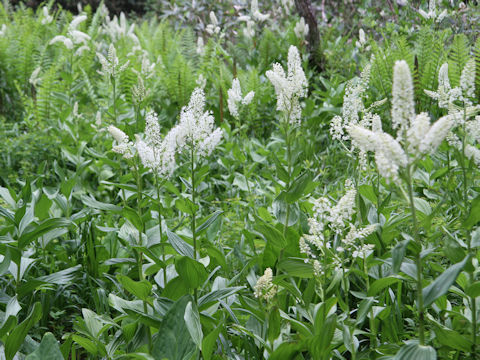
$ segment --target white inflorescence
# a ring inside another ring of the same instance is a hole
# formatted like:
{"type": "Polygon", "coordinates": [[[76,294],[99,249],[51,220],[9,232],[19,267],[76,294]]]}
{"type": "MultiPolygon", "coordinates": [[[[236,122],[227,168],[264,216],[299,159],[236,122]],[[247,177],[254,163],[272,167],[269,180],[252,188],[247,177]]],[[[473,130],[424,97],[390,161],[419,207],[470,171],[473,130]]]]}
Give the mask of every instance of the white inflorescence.
{"type": "Polygon", "coordinates": [[[107,129],[113,137],[117,143],[117,145],[114,145],[112,148],[113,151],[122,155],[125,159],[129,159],[133,157],[134,153],[133,152],[133,143],[129,139],[129,138],[123,131],[112,125],[110,125],[107,129]]]}
{"type": "Polygon", "coordinates": [[[45,5],[42,9],[43,14],[43,18],[41,22],[41,23],[45,25],[45,24],[49,24],[53,21],[53,17],[50,15],[49,14],[48,7],[46,6],[45,5]]]}
{"type": "Polygon", "coordinates": [[[350,252],[352,257],[367,256],[373,249],[373,245],[365,245],[363,240],[375,231],[377,225],[370,225],[358,229],[353,222],[353,216],[356,211],[356,191],[351,181],[347,180],[345,183],[346,192],[333,207],[331,203],[327,198],[322,197],[313,201],[313,216],[308,221],[310,228],[309,234],[305,234],[300,238],[299,243],[300,252],[306,255],[305,262],[310,262],[314,267],[314,272],[316,276],[322,275],[325,270],[318,259],[325,254],[325,249],[332,249],[335,244],[337,253],[332,253],[331,264],[336,270],[341,269],[343,261],[339,255],[345,252],[350,252]],[[333,239],[335,238],[342,239],[340,244],[333,239]],[[331,241],[326,235],[333,238],[331,241]]]}
{"type": "Polygon", "coordinates": [[[228,108],[230,113],[233,117],[238,119],[239,116],[238,103],[240,103],[243,105],[248,105],[253,99],[254,95],[253,91],[249,92],[244,98],[242,95],[242,91],[240,85],[239,79],[234,79],[232,82],[232,88],[228,90],[227,94],[228,96],[227,102],[228,108]]]}
{"type": "Polygon", "coordinates": [[[96,53],[102,66],[102,71],[98,71],[101,75],[114,77],[125,70],[129,64],[129,60],[124,64],[120,66],[119,64],[119,60],[116,54],[116,50],[113,44],[110,44],[107,57],[106,59],[101,53],[96,53]]]}
{"type": "Polygon", "coordinates": [[[258,279],[256,284],[254,287],[254,294],[256,298],[261,298],[267,301],[267,302],[273,299],[277,292],[277,286],[273,285],[273,273],[271,268],[266,268],[263,275],[258,279]]]}
{"type": "Polygon", "coordinates": [[[65,47],[70,50],[74,48],[74,44],[80,44],[87,47],[87,42],[91,39],[89,35],[81,31],[77,30],[79,24],[87,20],[87,15],[80,15],[75,17],[69,25],[67,36],[62,35],[58,35],[54,37],[54,38],[50,40],[49,45],[51,45],[59,42],[64,44],[65,47]]]}
{"type": "Polygon", "coordinates": [[[309,32],[309,28],[308,24],[305,23],[305,19],[302,17],[296,24],[294,28],[294,32],[297,37],[301,39],[306,37],[307,36],[309,32]]]}
{"type": "Polygon", "coordinates": [[[286,75],[281,65],[277,63],[273,64],[273,69],[266,72],[266,75],[274,87],[277,97],[277,110],[281,111],[285,113],[289,122],[293,124],[299,124],[301,115],[301,108],[299,99],[307,95],[307,91],[308,83],[306,79],[305,74],[301,65],[301,61],[298,49],[294,46],[290,46],[288,56],[288,75],[286,75]]]}
{"type": "Polygon", "coordinates": [[[207,25],[206,30],[210,35],[219,34],[221,30],[220,26],[219,28],[219,23],[217,18],[214,12],[212,10],[209,15],[210,19],[210,24],[207,25]]]}
{"type": "Polygon", "coordinates": [[[474,98],[475,94],[475,59],[470,59],[466,64],[461,74],[460,81],[460,87],[462,90],[462,99],[465,104],[471,105],[471,101],[470,99],[474,98]]]}
{"type": "MultiPolygon", "coordinates": [[[[371,66],[367,63],[359,78],[352,79],[347,84],[343,101],[342,116],[335,116],[332,120],[330,126],[330,131],[332,138],[344,141],[351,139],[347,130],[347,129],[360,123],[366,127],[374,126],[380,129],[382,124],[378,125],[378,119],[366,109],[363,102],[363,98],[369,82],[371,66]],[[360,114],[364,114],[362,120],[360,120],[360,114]]],[[[373,104],[371,108],[375,107],[377,104],[373,104]]],[[[378,105],[382,105],[379,101],[378,105]]]]}
{"type": "Polygon", "coordinates": [[[438,79],[438,83],[439,83],[437,91],[424,90],[427,95],[438,101],[438,107],[446,109],[450,109],[455,101],[459,101],[464,103],[467,106],[473,105],[471,100],[475,95],[475,76],[476,72],[474,59],[470,59],[466,64],[461,74],[460,81],[460,85],[454,88],[451,88],[448,72],[448,63],[444,63],[439,70],[438,79]]]}
{"type": "MultiPolygon", "coordinates": [[[[397,140],[382,130],[378,118],[372,116],[368,121],[362,120],[357,126],[353,120],[346,128],[353,144],[365,153],[370,151],[375,153],[375,162],[380,173],[388,181],[400,182],[399,171],[425,154],[433,153],[447,136],[454,124],[454,116],[450,115],[441,118],[434,124],[430,126],[430,117],[425,113],[415,114],[413,98],[413,81],[406,61],[397,61],[394,68],[392,110],[392,127],[397,129],[397,140]],[[372,130],[365,128],[370,126],[372,130]]],[[[449,87],[448,75],[445,79],[444,71],[449,68],[443,67],[442,74],[442,91],[449,87]]],[[[436,92],[434,96],[440,96],[436,92]]]]}
{"type": "Polygon", "coordinates": [[[122,11],[119,18],[115,15],[111,21],[108,15],[104,24],[103,32],[109,35],[112,41],[115,42],[123,37],[131,38],[135,44],[139,44],[138,39],[134,32],[135,24],[132,24],[129,26],[125,15],[122,11]]]}
{"type": "Polygon", "coordinates": [[[404,60],[396,62],[394,68],[392,92],[392,127],[395,129],[399,128],[402,133],[406,130],[410,123],[415,118],[415,111],[414,98],[413,83],[409,67],[407,63],[404,60]]]}
{"type": "Polygon", "coordinates": [[[252,0],[251,5],[251,13],[253,17],[253,18],[259,21],[264,21],[268,19],[269,18],[269,14],[264,14],[260,13],[258,4],[258,0],[252,0]]]}
{"type": "Polygon", "coordinates": [[[141,139],[137,134],[136,139],[136,148],[143,165],[162,177],[166,177],[171,176],[176,166],[175,157],[177,145],[176,141],[175,132],[170,131],[164,138],[162,138],[158,121],[158,117],[156,113],[150,110],[146,117],[145,140],[141,139]]]}
{"type": "Polygon", "coordinates": [[[205,103],[205,97],[203,89],[197,87],[192,93],[189,104],[182,109],[181,111],[179,124],[171,130],[175,135],[177,145],[180,150],[192,147],[195,153],[201,156],[208,156],[221,141],[223,133],[220,128],[214,129],[214,119],[212,114],[208,111],[204,111],[205,103]]]}

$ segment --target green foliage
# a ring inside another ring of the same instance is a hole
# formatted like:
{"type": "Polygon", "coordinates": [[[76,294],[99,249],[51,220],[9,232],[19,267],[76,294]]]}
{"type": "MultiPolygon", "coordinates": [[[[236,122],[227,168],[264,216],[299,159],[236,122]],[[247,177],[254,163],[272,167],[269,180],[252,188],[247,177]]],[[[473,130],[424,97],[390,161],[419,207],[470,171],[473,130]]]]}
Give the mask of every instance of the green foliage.
{"type": "Polygon", "coordinates": [[[480,43],[458,19],[476,19],[468,8],[459,13],[452,10],[442,22],[421,18],[417,10],[426,6],[415,1],[404,7],[393,1],[388,9],[378,1],[363,0],[352,17],[342,20],[343,13],[354,3],[326,1],[318,16],[321,37],[318,54],[310,54],[308,41],[294,30],[300,17],[286,4],[259,1],[259,12],[270,17],[249,23],[240,15],[251,15],[249,2],[175,1],[150,4],[162,14],[134,20],[85,7],[76,30],[89,36],[72,33],[74,14],[46,3],[51,23],[42,10],[0,4],[0,24],[6,27],[0,46],[0,358],[53,359],[309,359],[478,359],[480,204],[477,108],[480,85],[480,43]],[[382,177],[377,156],[358,154],[348,139],[335,139],[330,131],[333,116],[349,117],[348,97],[366,65],[371,62],[370,78],[355,100],[366,105],[357,115],[363,122],[367,112],[378,115],[384,132],[396,138],[391,118],[393,69],[398,60],[405,60],[413,77],[415,113],[427,112],[433,122],[458,110],[450,141],[442,142],[435,153],[412,155],[395,181],[382,177]],[[182,137],[175,137],[175,165],[171,176],[155,173],[132,146],[142,138],[152,146],[152,134],[163,140],[179,122],[196,87],[204,87],[207,111],[223,134],[220,144],[206,157],[188,138],[183,149],[176,148],[182,137]],[[289,109],[277,103],[277,91],[265,74],[276,62],[289,73],[288,46],[297,46],[308,83],[308,95],[299,98],[300,124],[289,122],[295,103],[284,93],[289,109]],[[475,58],[476,97],[455,98],[447,110],[424,91],[437,91],[440,66],[448,62],[451,87],[458,87],[466,63],[475,58]],[[234,78],[241,84],[237,115],[231,109],[234,78]],[[111,138],[108,129],[111,124],[125,133],[131,143],[111,138]],[[159,134],[149,121],[151,109],[158,114],[159,134]],[[210,10],[219,18],[219,32],[210,26],[210,10]],[[74,40],[71,49],[68,41],[50,42],[58,34],[74,40]],[[320,58],[320,69],[309,67],[314,55],[320,58]],[[360,27],[366,32],[365,42],[357,42],[360,27]],[[251,102],[242,100],[253,90],[251,102]]]}

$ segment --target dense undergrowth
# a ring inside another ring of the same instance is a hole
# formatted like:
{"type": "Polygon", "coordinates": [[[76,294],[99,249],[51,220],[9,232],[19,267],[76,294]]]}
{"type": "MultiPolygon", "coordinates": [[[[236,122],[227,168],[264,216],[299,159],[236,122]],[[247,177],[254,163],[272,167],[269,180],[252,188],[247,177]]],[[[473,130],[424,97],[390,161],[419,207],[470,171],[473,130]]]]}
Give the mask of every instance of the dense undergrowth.
{"type": "Polygon", "coordinates": [[[345,22],[335,17],[353,5],[347,0],[332,10],[330,1],[318,8],[321,39],[317,54],[322,66],[312,69],[306,39],[309,30],[295,12],[294,1],[231,3],[211,7],[209,2],[166,4],[161,13],[133,21],[124,15],[112,17],[103,5],[93,12],[87,5],[79,14],[53,9],[53,1],[36,10],[3,2],[0,11],[0,359],[456,359],[478,359],[480,208],[478,169],[480,162],[480,39],[472,29],[479,16],[477,6],[431,0],[428,4],[393,0],[381,13],[377,1],[363,1],[356,5],[357,13],[345,22]]]}

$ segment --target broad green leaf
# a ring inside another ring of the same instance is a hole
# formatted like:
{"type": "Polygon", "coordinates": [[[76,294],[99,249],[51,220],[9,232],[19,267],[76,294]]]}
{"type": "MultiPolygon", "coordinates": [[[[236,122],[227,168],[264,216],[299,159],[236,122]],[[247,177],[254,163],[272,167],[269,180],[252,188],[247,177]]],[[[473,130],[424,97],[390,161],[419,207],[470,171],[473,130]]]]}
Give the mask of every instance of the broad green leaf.
{"type": "Polygon", "coordinates": [[[447,269],[437,278],[433,282],[423,289],[424,306],[427,307],[431,305],[435,300],[446,293],[454,282],[459,274],[462,270],[466,264],[470,257],[471,256],[467,256],[463,261],[452,266],[447,269]]]}
{"type": "Polygon", "coordinates": [[[432,212],[432,211],[431,207],[427,201],[421,198],[415,197],[414,200],[414,204],[416,209],[425,215],[429,216],[432,212]]]}
{"type": "Polygon", "coordinates": [[[10,316],[12,316],[16,317],[19,312],[22,308],[19,303],[17,299],[17,296],[11,297],[7,304],[4,316],[4,321],[1,326],[3,326],[10,316]]]}
{"type": "Polygon", "coordinates": [[[203,230],[209,227],[223,212],[224,211],[218,210],[212,214],[201,224],[200,224],[196,230],[196,232],[197,234],[201,232],[203,230]]]}
{"type": "Polygon", "coordinates": [[[190,199],[186,198],[178,198],[175,202],[175,207],[182,212],[190,215],[194,215],[198,210],[198,205],[194,204],[190,199]]]}
{"type": "Polygon", "coordinates": [[[240,287],[230,287],[212,291],[209,293],[203,296],[198,299],[198,304],[199,308],[201,308],[212,303],[220,300],[224,298],[232,295],[245,287],[241,286],[238,286],[240,287]]]}
{"type": "Polygon", "coordinates": [[[192,246],[184,241],[184,240],[174,233],[172,232],[167,228],[166,231],[168,240],[172,246],[177,252],[179,254],[193,259],[194,255],[192,246]]]}
{"type": "Polygon", "coordinates": [[[59,271],[48,275],[37,278],[37,280],[44,282],[49,283],[60,285],[64,285],[69,283],[74,279],[75,273],[81,269],[81,265],[76,265],[76,266],[59,271]]]}
{"type": "Polygon", "coordinates": [[[203,334],[200,320],[200,316],[198,312],[197,307],[190,301],[187,305],[185,309],[184,319],[188,330],[192,339],[201,351],[202,347],[203,334]]]}
{"type": "Polygon", "coordinates": [[[406,249],[410,241],[410,240],[407,239],[398,243],[392,251],[392,270],[395,274],[399,272],[405,255],[406,249]]]}
{"type": "Polygon", "coordinates": [[[472,229],[480,220],[480,196],[477,196],[471,203],[470,211],[468,216],[466,220],[463,222],[463,226],[467,229],[472,229]]]}
{"type": "Polygon", "coordinates": [[[208,278],[208,274],[203,264],[190,258],[190,257],[183,256],[175,262],[175,267],[176,271],[189,288],[193,289],[199,287],[208,278]]]}
{"type": "Polygon", "coordinates": [[[63,356],[60,350],[60,346],[52,333],[46,332],[43,337],[39,347],[32,353],[26,356],[25,360],[63,360],[63,356]]]}
{"type": "Polygon", "coordinates": [[[298,220],[300,215],[300,211],[297,203],[288,203],[286,200],[287,195],[285,191],[282,191],[277,197],[274,201],[272,205],[273,211],[278,222],[284,225],[287,221],[287,213],[288,215],[288,226],[292,226],[296,224],[298,220]]]}
{"type": "Polygon", "coordinates": [[[302,197],[307,187],[312,180],[312,177],[310,173],[306,172],[298,177],[293,181],[291,186],[286,192],[285,197],[285,201],[290,204],[294,203],[302,197]]]}
{"type": "Polygon", "coordinates": [[[100,349],[98,348],[96,343],[89,339],[82,336],[80,336],[75,334],[71,336],[74,342],[75,342],[86,350],[93,355],[97,355],[100,349]]]}
{"type": "Polygon", "coordinates": [[[122,207],[107,203],[101,202],[92,197],[93,196],[82,195],[81,198],[80,198],[83,204],[91,208],[106,211],[112,211],[117,212],[122,211],[122,207]]]}
{"type": "Polygon", "coordinates": [[[223,326],[219,325],[217,327],[206,336],[203,338],[202,345],[202,353],[204,360],[211,360],[212,356],[213,353],[215,349],[216,341],[220,333],[222,327],[223,326]]]}
{"type": "Polygon", "coordinates": [[[480,245],[480,227],[478,227],[473,231],[471,233],[471,246],[472,248],[479,247],[480,245]]]}
{"type": "Polygon", "coordinates": [[[375,302],[375,298],[369,297],[367,298],[362,300],[358,306],[356,322],[357,325],[363,323],[363,322],[366,318],[372,306],[375,302]]]}
{"type": "Polygon", "coordinates": [[[122,213],[138,231],[143,231],[143,223],[137,212],[133,209],[129,207],[124,207],[122,211],[122,213]]]}
{"type": "Polygon", "coordinates": [[[472,342],[467,338],[456,331],[447,328],[443,326],[436,322],[433,322],[435,326],[434,331],[437,339],[442,346],[444,345],[449,347],[453,349],[459,350],[467,353],[471,351],[472,347],[472,342]]]}
{"type": "Polygon", "coordinates": [[[127,291],[134,295],[141,300],[146,301],[151,294],[152,286],[150,282],[146,280],[138,281],[133,280],[127,276],[118,274],[117,277],[118,280],[123,286],[127,291]]]}
{"type": "Polygon", "coordinates": [[[384,277],[386,278],[381,278],[373,282],[368,290],[368,296],[374,296],[387,287],[400,281],[400,279],[395,277],[384,277]]]}
{"type": "Polygon", "coordinates": [[[36,302],[33,307],[27,318],[11,331],[6,340],[5,345],[5,354],[6,360],[12,360],[17,352],[20,348],[23,342],[29,331],[40,319],[42,315],[42,305],[38,302],[36,302]]]}
{"type": "Polygon", "coordinates": [[[282,259],[278,265],[280,269],[290,276],[294,277],[305,278],[313,278],[313,266],[309,263],[305,263],[305,259],[301,258],[285,258],[287,259],[282,259]]]}
{"type": "Polygon", "coordinates": [[[477,281],[470,285],[466,288],[465,293],[469,296],[474,298],[480,296],[480,281],[477,281]]]}
{"type": "Polygon", "coordinates": [[[23,249],[33,241],[39,237],[54,229],[64,227],[68,227],[72,225],[72,223],[70,220],[63,218],[49,218],[37,226],[30,232],[24,233],[20,236],[18,244],[19,244],[19,248],[23,249]]]}
{"type": "Polygon", "coordinates": [[[262,234],[265,238],[268,243],[269,241],[271,245],[277,248],[284,248],[287,244],[287,243],[282,233],[278,230],[272,226],[267,224],[258,223],[255,225],[255,229],[262,234]]]}
{"type": "Polygon", "coordinates": [[[12,196],[12,194],[8,189],[4,187],[0,187],[0,196],[10,207],[15,208],[16,204],[16,202],[12,196]]]}
{"type": "Polygon", "coordinates": [[[8,247],[1,263],[0,264],[0,276],[4,275],[8,270],[10,265],[11,259],[10,249],[9,251],[8,247]]]}
{"type": "Polygon", "coordinates": [[[298,354],[299,354],[306,349],[302,343],[297,343],[283,342],[273,351],[269,358],[269,360],[277,360],[296,359],[298,354]]]}
{"type": "Polygon", "coordinates": [[[16,225],[15,217],[14,216],[13,212],[0,206],[0,216],[4,218],[9,221],[12,225],[16,225]]]}
{"type": "Polygon", "coordinates": [[[400,348],[397,354],[395,355],[394,360],[436,360],[437,358],[435,349],[430,346],[421,345],[416,342],[411,341],[400,348]]]}
{"type": "Polygon", "coordinates": [[[173,360],[186,360],[191,358],[195,354],[197,346],[191,337],[184,318],[185,310],[188,303],[192,301],[191,296],[184,296],[176,302],[163,318],[158,332],[153,340],[152,356],[156,359],[160,360],[164,359],[173,360]]]}
{"type": "MultiPolygon", "coordinates": [[[[314,358],[319,358],[323,357],[328,350],[331,344],[335,330],[337,321],[337,317],[334,313],[326,318],[326,321],[322,325],[321,331],[316,334],[310,341],[309,345],[313,354],[314,358]]],[[[317,313],[317,318],[319,317],[317,313]]]]}
{"type": "Polygon", "coordinates": [[[280,335],[281,325],[281,318],[280,313],[278,307],[274,306],[276,307],[271,308],[270,311],[268,318],[267,336],[268,340],[272,342],[280,335]]]}
{"type": "Polygon", "coordinates": [[[366,199],[375,204],[377,203],[377,197],[373,188],[371,185],[363,184],[358,187],[358,192],[366,199]]]}

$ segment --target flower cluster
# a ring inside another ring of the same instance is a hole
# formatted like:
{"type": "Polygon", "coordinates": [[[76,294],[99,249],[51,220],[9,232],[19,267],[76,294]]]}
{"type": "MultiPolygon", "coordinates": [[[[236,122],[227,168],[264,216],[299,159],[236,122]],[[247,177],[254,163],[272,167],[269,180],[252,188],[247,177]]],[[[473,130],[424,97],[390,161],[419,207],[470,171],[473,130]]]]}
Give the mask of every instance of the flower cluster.
{"type": "Polygon", "coordinates": [[[102,66],[102,71],[98,71],[101,75],[115,78],[119,74],[125,70],[129,66],[129,61],[120,66],[119,64],[119,60],[116,54],[116,50],[113,44],[110,44],[107,57],[106,59],[101,53],[96,53],[102,66]]]}
{"type": "Polygon", "coordinates": [[[106,20],[103,26],[103,32],[109,35],[112,41],[115,42],[121,38],[126,37],[132,39],[136,44],[139,43],[138,39],[134,32],[135,26],[136,25],[132,23],[129,27],[125,14],[121,11],[119,18],[115,15],[111,21],[108,15],[106,18],[106,20]]]}
{"type": "Polygon", "coordinates": [[[45,6],[42,8],[43,18],[41,22],[43,25],[48,24],[50,24],[53,20],[53,16],[49,15],[49,11],[47,6],[45,6]]]}
{"type": "Polygon", "coordinates": [[[169,132],[162,140],[162,138],[158,121],[158,117],[156,113],[151,110],[146,117],[145,141],[138,135],[136,135],[136,148],[143,165],[162,177],[167,177],[171,175],[175,168],[176,139],[173,132],[169,132]]]}
{"type": "Polygon", "coordinates": [[[302,17],[296,24],[294,28],[294,32],[297,37],[297,38],[301,39],[306,38],[309,32],[309,28],[308,24],[305,23],[305,19],[302,17]]]}
{"type": "Polygon", "coordinates": [[[434,19],[435,21],[439,23],[440,22],[445,18],[448,13],[446,9],[445,8],[442,12],[438,12],[436,5],[437,0],[429,0],[428,12],[425,11],[421,9],[418,10],[419,14],[426,20],[430,19],[434,19]]]}
{"type": "Polygon", "coordinates": [[[238,119],[239,116],[238,103],[240,103],[243,105],[247,105],[251,103],[255,94],[254,91],[251,91],[243,97],[241,88],[240,83],[238,79],[234,79],[232,82],[232,88],[227,91],[228,97],[227,101],[228,107],[230,113],[234,118],[238,119]]]}
{"type": "Polygon", "coordinates": [[[197,154],[201,156],[209,156],[213,150],[221,141],[223,133],[220,128],[214,129],[214,116],[208,111],[204,111],[205,103],[205,95],[202,88],[196,88],[192,93],[189,104],[183,108],[181,111],[179,124],[171,130],[176,138],[177,147],[181,150],[187,148],[192,149],[197,154]]]}
{"type": "Polygon", "coordinates": [[[392,91],[392,127],[397,130],[397,139],[393,138],[390,134],[383,132],[381,128],[369,130],[365,126],[352,124],[348,125],[347,130],[355,146],[366,152],[370,151],[375,153],[375,159],[378,170],[387,180],[399,181],[399,171],[419,159],[423,155],[434,152],[448,134],[454,123],[452,116],[445,116],[439,119],[435,124],[431,125],[429,116],[425,113],[415,114],[412,79],[408,65],[405,61],[397,61],[394,67],[394,71],[392,91]]]}
{"type": "Polygon", "coordinates": [[[219,23],[217,18],[214,12],[212,10],[209,15],[210,19],[210,24],[207,25],[206,30],[210,35],[216,35],[220,33],[221,29],[219,26],[219,23]]]}
{"type": "Polygon", "coordinates": [[[271,268],[266,268],[263,275],[258,279],[256,284],[254,287],[254,296],[257,298],[262,298],[268,302],[273,299],[277,292],[277,286],[273,285],[273,273],[271,268]]]}
{"type": "Polygon", "coordinates": [[[299,124],[301,115],[301,107],[299,99],[306,96],[308,84],[301,63],[300,56],[298,50],[295,46],[290,46],[288,54],[288,74],[286,75],[284,70],[279,63],[275,63],[272,70],[267,71],[266,75],[274,87],[277,97],[277,110],[284,112],[286,116],[286,120],[292,124],[299,124]]]}
{"type": "Polygon", "coordinates": [[[319,254],[325,255],[325,250],[335,248],[336,252],[332,252],[329,256],[332,266],[336,269],[340,269],[343,262],[340,255],[346,251],[350,252],[353,258],[360,256],[358,254],[369,254],[373,248],[373,245],[364,244],[363,240],[376,230],[376,225],[370,225],[357,229],[353,221],[353,216],[356,211],[355,201],[357,193],[351,181],[347,180],[345,183],[346,192],[334,206],[329,199],[322,197],[313,201],[313,216],[308,221],[310,229],[309,234],[304,235],[300,238],[299,243],[300,252],[307,256],[304,262],[309,262],[313,264],[315,276],[319,276],[323,274],[325,270],[319,260],[319,254]]]}
{"type": "Polygon", "coordinates": [[[343,101],[342,116],[335,116],[331,122],[330,131],[332,138],[344,141],[350,140],[349,133],[345,130],[350,126],[360,124],[366,128],[374,126],[381,128],[381,124],[380,119],[370,112],[371,109],[382,104],[380,103],[376,103],[366,110],[363,100],[364,95],[369,84],[370,78],[371,65],[367,64],[359,77],[353,79],[348,82],[345,89],[345,93],[343,101]]]}
{"type": "MultiPolygon", "coordinates": [[[[381,119],[379,115],[372,111],[386,102],[386,99],[375,102],[367,108],[364,103],[364,98],[370,79],[371,66],[369,62],[364,68],[360,76],[349,81],[346,86],[345,93],[343,101],[342,116],[334,116],[330,125],[330,132],[333,139],[344,141],[352,140],[348,129],[355,125],[359,125],[366,129],[370,129],[373,131],[378,131],[382,129],[381,119]]],[[[357,157],[362,168],[366,168],[367,160],[367,155],[365,149],[359,148],[359,152],[357,157]]],[[[350,143],[352,153],[358,148],[354,142],[350,143]]]]}
{"type": "Polygon", "coordinates": [[[117,144],[112,147],[113,151],[122,155],[125,159],[129,159],[133,158],[134,154],[134,147],[128,136],[123,131],[112,125],[110,125],[107,130],[112,135],[115,140],[117,144]]]}
{"type": "Polygon", "coordinates": [[[472,104],[471,99],[474,98],[475,88],[475,59],[470,59],[466,64],[461,74],[459,87],[451,88],[448,72],[448,63],[444,63],[440,68],[438,78],[438,91],[424,90],[427,95],[438,101],[438,107],[451,110],[455,101],[459,101],[468,106],[472,104]]]}
{"type": "Polygon", "coordinates": [[[181,110],[180,122],[174,127],[162,138],[157,114],[152,111],[147,113],[146,120],[145,137],[136,134],[135,147],[124,132],[114,126],[109,126],[108,130],[117,143],[111,150],[123,155],[127,159],[132,158],[136,150],[143,165],[162,177],[167,177],[172,174],[176,166],[175,155],[188,148],[199,156],[208,156],[221,141],[223,133],[220,128],[214,129],[214,119],[210,112],[204,111],[205,103],[205,96],[202,88],[198,88],[193,91],[189,104],[181,110]]]}
{"type": "Polygon", "coordinates": [[[68,50],[72,50],[74,47],[74,45],[82,44],[82,46],[77,49],[75,55],[79,55],[85,50],[89,49],[87,42],[91,39],[90,36],[81,31],[77,29],[79,25],[87,19],[87,15],[77,15],[72,21],[69,25],[67,36],[61,35],[56,36],[50,40],[49,45],[54,44],[58,42],[62,43],[68,50]]]}

